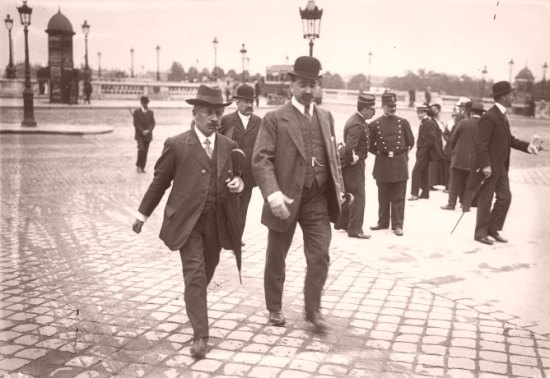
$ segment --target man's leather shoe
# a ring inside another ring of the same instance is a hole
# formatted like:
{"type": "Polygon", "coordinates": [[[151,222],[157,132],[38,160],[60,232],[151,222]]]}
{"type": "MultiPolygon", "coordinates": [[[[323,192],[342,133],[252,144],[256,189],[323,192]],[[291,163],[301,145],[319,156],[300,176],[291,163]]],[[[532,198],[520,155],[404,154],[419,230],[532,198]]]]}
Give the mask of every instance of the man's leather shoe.
{"type": "Polygon", "coordinates": [[[319,312],[315,312],[317,313],[310,314],[306,314],[305,319],[307,321],[313,326],[313,332],[317,334],[326,334],[328,330],[328,326],[319,312]]]}
{"type": "Polygon", "coordinates": [[[364,233],[361,233],[357,234],[350,234],[347,236],[351,238],[366,239],[370,239],[371,237],[371,235],[365,235],[364,233]]]}
{"type": "Polygon", "coordinates": [[[207,350],[207,344],[208,338],[206,337],[202,337],[204,338],[199,338],[194,340],[192,345],[190,349],[191,356],[196,359],[201,359],[205,357],[207,350]]]}
{"type": "Polygon", "coordinates": [[[284,314],[280,311],[270,311],[269,314],[269,323],[274,326],[284,326],[286,322],[286,320],[284,314]]]}
{"type": "Polygon", "coordinates": [[[377,226],[371,226],[370,229],[375,231],[376,230],[388,229],[388,226],[383,226],[379,224],[375,225],[377,226]]]}
{"type": "Polygon", "coordinates": [[[488,235],[495,239],[495,241],[502,243],[507,243],[508,241],[508,240],[504,238],[497,232],[493,233],[491,233],[488,235]]]}
{"type": "Polygon", "coordinates": [[[403,234],[404,234],[402,229],[398,227],[396,227],[394,231],[395,235],[399,236],[403,236],[403,234]]]}
{"type": "Polygon", "coordinates": [[[415,195],[410,195],[412,196],[407,199],[410,201],[415,201],[419,199],[419,197],[415,195]]]}
{"type": "Polygon", "coordinates": [[[448,204],[440,207],[442,208],[440,209],[447,210],[454,210],[455,208],[455,206],[448,204]]]}
{"type": "Polygon", "coordinates": [[[479,237],[475,238],[475,240],[484,244],[491,245],[493,245],[493,241],[491,240],[486,236],[482,237],[479,237]]]}

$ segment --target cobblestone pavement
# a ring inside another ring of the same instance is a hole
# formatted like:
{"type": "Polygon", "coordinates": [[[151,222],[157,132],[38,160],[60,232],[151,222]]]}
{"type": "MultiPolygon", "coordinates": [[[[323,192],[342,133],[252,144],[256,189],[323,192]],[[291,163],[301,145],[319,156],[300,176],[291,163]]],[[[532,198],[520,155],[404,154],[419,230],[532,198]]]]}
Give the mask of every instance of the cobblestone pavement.
{"type": "MultiPolygon", "coordinates": [[[[222,259],[209,290],[210,349],[205,360],[194,361],[188,352],[192,335],[182,300],[183,282],[178,254],[168,251],[157,236],[161,221],[163,202],[138,236],[130,231],[134,211],[151,178],[152,165],[159,155],[164,137],[179,132],[175,127],[160,128],[151,147],[148,174],[138,176],[133,169],[135,154],[131,128],[117,128],[113,134],[82,137],[31,135],[4,135],[0,137],[2,181],[2,209],[0,267],[0,373],[5,376],[60,377],[320,377],[550,377],[550,331],[533,322],[501,310],[498,303],[484,303],[453,288],[453,280],[473,279],[475,274],[466,272],[444,273],[476,255],[479,260],[497,252],[508,257],[506,247],[483,248],[470,241],[472,216],[464,220],[465,226],[456,237],[468,241],[443,245],[443,237],[427,240],[420,227],[423,222],[438,230],[454,224],[458,211],[443,220],[412,222],[416,215],[426,211],[427,201],[408,206],[406,236],[400,239],[381,231],[368,241],[350,240],[342,232],[333,232],[330,269],[323,299],[323,312],[332,329],[327,336],[312,336],[303,317],[304,260],[300,235],[296,234],[287,261],[284,309],[290,324],[285,328],[267,326],[263,295],[263,273],[266,229],[258,223],[261,200],[255,191],[245,237],[246,245],[243,255],[243,286],[239,282],[232,254],[222,250],[222,259]],[[434,279],[427,271],[439,270],[434,279]]],[[[444,199],[441,193],[435,193],[434,202],[444,199]]],[[[533,172],[549,173],[544,168],[533,172]]]]}

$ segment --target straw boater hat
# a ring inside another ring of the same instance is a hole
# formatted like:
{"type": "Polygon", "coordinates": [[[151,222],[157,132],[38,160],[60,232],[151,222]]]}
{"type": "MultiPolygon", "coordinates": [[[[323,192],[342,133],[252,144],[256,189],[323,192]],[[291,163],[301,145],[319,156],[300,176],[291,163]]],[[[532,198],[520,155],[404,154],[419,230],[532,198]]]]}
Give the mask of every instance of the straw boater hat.
{"type": "Polygon", "coordinates": [[[221,89],[217,87],[211,87],[204,85],[200,85],[197,94],[196,98],[192,99],[186,99],[186,102],[192,105],[198,105],[221,106],[226,106],[231,105],[232,101],[224,103],[221,89]]]}

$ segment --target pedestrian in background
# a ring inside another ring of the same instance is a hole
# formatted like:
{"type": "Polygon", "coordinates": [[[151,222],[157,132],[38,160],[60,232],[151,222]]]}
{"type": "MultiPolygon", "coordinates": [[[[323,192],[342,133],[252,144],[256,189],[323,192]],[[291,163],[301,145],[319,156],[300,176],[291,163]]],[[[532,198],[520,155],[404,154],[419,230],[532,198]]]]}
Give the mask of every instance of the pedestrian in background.
{"type": "Polygon", "coordinates": [[[132,226],[134,232],[140,233],[144,222],[153,212],[161,200],[166,190],[173,185],[167,201],[160,233],[160,237],[171,251],[179,251],[185,285],[184,296],[186,311],[193,330],[193,343],[190,351],[192,356],[198,360],[206,355],[209,335],[207,304],[207,287],[211,280],[219,261],[221,248],[230,249],[240,249],[240,238],[236,241],[231,236],[226,224],[238,215],[223,211],[222,207],[226,201],[236,201],[236,194],[243,189],[243,181],[238,177],[232,177],[231,150],[237,147],[237,143],[216,132],[226,106],[231,103],[224,103],[221,90],[201,85],[198,90],[197,97],[186,101],[193,106],[192,114],[195,121],[194,128],[167,139],[162,153],[155,166],[154,177],[139,206],[137,217],[132,226]]]}
{"type": "Polygon", "coordinates": [[[92,91],[92,87],[91,83],[87,80],[85,80],[83,85],[84,101],[85,104],[91,104],[90,99],[92,91]]]}
{"type": "Polygon", "coordinates": [[[237,88],[236,95],[232,96],[237,105],[237,110],[222,117],[219,132],[224,135],[237,142],[240,149],[242,149],[246,156],[242,166],[242,178],[244,182],[244,188],[239,197],[239,222],[242,228],[241,235],[244,231],[246,220],[247,212],[253,188],[257,185],[252,172],[252,157],[254,146],[258,133],[262,119],[253,113],[254,109],[254,102],[258,94],[250,85],[244,84],[237,88]]]}
{"type": "Polygon", "coordinates": [[[441,114],[441,105],[437,103],[429,104],[429,111],[431,119],[436,126],[435,131],[437,137],[435,140],[435,147],[438,152],[430,156],[429,177],[429,184],[432,189],[437,185],[445,186],[443,190],[448,191],[449,176],[450,154],[447,158],[444,153],[445,146],[450,137],[450,133],[446,134],[446,129],[445,125],[440,118],[441,114]]]}
{"type": "Polygon", "coordinates": [[[508,174],[511,148],[532,154],[536,154],[542,148],[516,138],[511,133],[510,126],[506,115],[507,109],[511,107],[514,99],[514,91],[509,82],[501,81],[493,84],[492,91],[495,105],[488,110],[480,119],[478,126],[478,134],[476,140],[476,167],[479,171],[478,176],[483,175],[486,179],[479,191],[476,224],[475,228],[474,239],[484,244],[493,245],[493,240],[489,236],[498,242],[507,243],[506,239],[499,234],[503,228],[507,213],[511,203],[511,194],[508,174]],[[493,206],[493,198],[496,194],[496,199],[493,206]]]}
{"type": "Polygon", "coordinates": [[[359,95],[357,102],[357,110],[348,120],[345,125],[343,133],[343,138],[345,145],[341,152],[340,160],[342,167],[342,174],[346,193],[352,193],[354,200],[347,209],[343,209],[341,219],[335,225],[335,229],[342,229],[347,231],[349,238],[369,239],[370,235],[365,234],[363,230],[363,225],[365,206],[365,160],[368,154],[369,141],[369,131],[366,121],[372,119],[375,113],[375,96],[371,94],[359,95]]]}
{"type": "Polygon", "coordinates": [[[137,142],[137,149],[138,149],[136,165],[136,169],[138,173],[145,173],[145,169],[149,146],[153,136],[153,131],[155,124],[154,112],[148,108],[149,100],[147,96],[141,96],[140,101],[141,107],[133,111],[133,122],[135,130],[135,139],[137,142]]]}
{"type": "Polygon", "coordinates": [[[259,80],[256,80],[255,83],[254,89],[256,97],[255,99],[256,101],[256,107],[259,107],[259,100],[261,93],[261,88],[259,80]]]}
{"type": "Polygon", "coordinates": [[[379,207],[377,224],[369,229],[374,230],[388,229],[391,217],[391,228],[397,236],[403,236],[404,214],[407,181],[409,177],[408,168],[408,152],[414,145],[414,137],[409,122],[405,119],[395,115],[397,103],[395,93],[387,92],[382,95],[382,106],[384,114],[370,124],[369,152],[376,155],[373,171],[373,176],[376,181],[378,189],[378,199],[379,207]]]}
{"type": "Polygon", "coordinates": [[[282,309],[283,288],[285,279],[285,260],[298,223],[302,229],[307,269],[304,286],[305,318],[313,327],[315,333],[324,333],[328,329],[321,313],[321,297],[329,266],[329,248],[331,240],[331,222],[335,222],[341,215],[340,201],[343,184],[334,133],[334,121],[331,113],[313,104],[314,94],[319,85],[321,64],[315,57],[303,56],[296,59],[293,69],[290,73],[292,98],[289,102],[264,116],[253,153],[253,173],[265,200],[262,213],[262,223],[269,228],[264,281],[266,306],[269,313],[269,321],[272,325],[281,326],[286,322],[282,309]]]}

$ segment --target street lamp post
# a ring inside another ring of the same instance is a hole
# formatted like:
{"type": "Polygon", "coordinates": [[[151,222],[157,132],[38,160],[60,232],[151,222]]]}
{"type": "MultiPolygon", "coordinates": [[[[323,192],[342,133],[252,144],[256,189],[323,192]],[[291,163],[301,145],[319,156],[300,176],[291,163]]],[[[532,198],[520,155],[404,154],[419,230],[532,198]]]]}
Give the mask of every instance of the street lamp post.
{"type": "Polygon", "coordinates": [[[515,63],[513,59],[512,59],[507,63],[510,65],[509,76],[509,81],[511,84],[512,80],[512,74],[513,66],[515,63]]]}
{"type": "Polygon", "coordinates": [[[23,5],[17,8],[20,15],[21,23],[24,27],[25,45],[25,87],[23,91],[24,111],[24,118],[21,124],[23,126],[34,127],[38,126],[34,118],[33,97],[33,91],[31,86],[28,41],[28,27],[31,23],[32,8],[27,6],[27,1],[23,0],[23,5]]]}
{"type": "Polygon", "coordinates": [[[213,41],[212,41],[214,49],[214,64],[213,75],[216,80],[217,78],[217,46],[219,42],[217,39],[217,37],[215,37],[213,41]]]}
{"type": "Polygon", "coordinates": [[[485,85],[487,72],[487,66],[484,66],[483,70],[481,71],[482,75],[481,85],[480,94],[480,98],[483,98],[484,96],[485,85]]]}
{"type": "Polygon", "coordinates": [[[90,25],[86,23],[88,22],[85,20],[82,26],[82,30],[85,36],[85,64],[84,68],[85,74],[85,81],[89,81],[90,73],[90,71],[88,61],[88,36],[90,28],[90,25]]]}
{"type": "Polygon", "coordinates": [[[13,63],[12,50],[12,39],[11,32],[13,25],[13,19],[11,19],[10,15],[7,15],[6,19],[4,20],[9,36],[9,62],[7,66],[6,65],[5,74],[6,78],[11,79],[17,78],[16,77],[16,72],[15,67],[13,63]]]}
{"type": "Polygon", "coordinates": [[[367,90],[370,91],[371,83],[371,67],[372,51],[369,51],[368,56],[368,86],[367,90]]]}
{"type": "Polygon", "coordinates": [[[101,77],[101,52],[99,52],[97,53],[98,57],[98,77],[101,77]]]}
{"type": "Polygon", "coordinates": [[[313,0],[309,0],[304,10],[299,9],[302,21],[303,31],[303,38],[305,39],[309,38],[309,55],[313,57],[313,51],[314,39],[320,37],[320,26],[323,10],[318,8],[313,0]]]}
{"type": "Polygon", "coordinates": [[[548,67],[547,63],[546,61],[542,67],[543,69],[543,82],[542,95],[543,99],[546,99],[546,71],[548,67]]]}
{"type": "Polygon", "coordinates": [[[160,81],[160,77],[159,64],[160,46],[158,45],[156,46],[157,58],[157,81],[160,81]]]}
{"type": "Polygon", "coordinates": [[[242,59],[242,81],[244,84],[245,80],[245,63],[246,55],[247,51],[245,47],[245,45],[243,42],[241,50],[240,48],[240,51],[242,59]]]}
{"type": "Polygon", "coordinates": [[[132,48],[130,49],[131,61],[131,78],[135,77],[134,76],[134,49],[132,48]]]}

